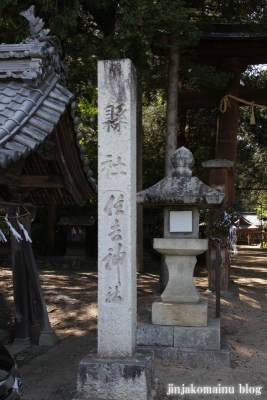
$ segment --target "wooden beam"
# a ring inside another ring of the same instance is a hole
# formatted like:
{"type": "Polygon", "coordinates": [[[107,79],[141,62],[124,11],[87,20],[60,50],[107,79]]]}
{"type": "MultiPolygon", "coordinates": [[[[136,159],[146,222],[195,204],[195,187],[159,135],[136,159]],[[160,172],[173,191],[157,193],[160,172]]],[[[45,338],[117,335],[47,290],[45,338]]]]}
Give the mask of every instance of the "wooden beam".
{"type": "Polygon", "coordinates": [[[267,64],[267,52],[266,50],[267,38],[262,36],[257,38],[256,36],[252,37],[246,36],[246,34],[242,37],[232,37],[225,32],[220,32],[223,33],[223,37],[217,36],[216,34],[212,37],[202,37],[195,49],[196,52],[195,63],[203,65],[210,65],[218,67],[222,61],[228,59],[243,60],[246,65],[267,64]]]}
{"type": "Polygon", "coordinates": [[[18,181],[19,177],[15,175],[8,173],[5,174],[1,176],[0,177],[0,185],[11,186],[15,186],[16,188],[18,181]]]}
{"type": "MultiPolygon", "coordinates": [[[[65,187],[63,178],[59,175],[20,175],[17,184],[18,187],[33,188],[63,188],[65,187]]],[[[0,181],[1,183],[1,178],[0,181]]]]}
{"type": "MultiPolygon", "coordinates": [[[[187,109],[196,108],[214,108],[219,107],[221,100],[226,93],[223,91],[218,91],[210,90],[212,91],[200,92],[187,92],[179,94],[179,107],[187,109]]],[[[241,86],[240,88],[239,97],[244,100],[251,102],[253,101],[258,104],[263,105],[267,105],[267,89],[256,89],[246,88],[241,86]]],[[[243,104],[239,103],[239,107],[243,104]]]]}

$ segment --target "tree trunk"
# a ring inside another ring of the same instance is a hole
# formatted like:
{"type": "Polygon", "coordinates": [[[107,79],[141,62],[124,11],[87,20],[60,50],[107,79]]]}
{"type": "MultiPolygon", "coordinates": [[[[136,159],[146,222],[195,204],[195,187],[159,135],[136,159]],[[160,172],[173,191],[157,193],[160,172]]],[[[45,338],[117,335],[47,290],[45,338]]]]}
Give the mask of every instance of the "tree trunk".
{"type": "Polygon", "coordinates": [[[170,159],[173,154],[177,148],[177,136],[178,126],[177,122],[178,108],[178,81],[179,59],[179,52],[173,52],[171,48],[169,58],[168,83],[167,111],[166,116],[166,128],[165,151],[165,176],[171,176],[171,163],[170,159]]]}
{"type": "MultiPolygon", "coordinates": [[[[177,139],[178,125],[177,121],[178,111],[178,81],[179,59],[179,53],[171,48],[169,56],[168,83],[167,111],[166,114],[166,128],[165,151],[165,176],[167,177],[171,176],[172,169],[171,162],[171,157],[177,148],[177,139]]],[[[161,265],[161,271],[159,285],[159,290],[161,294],[164,291],[169,279],[168,269],[165,260],[165,256],[162,256],[161,265]]]]}
{"type": "MultiPolygon", "coordinates": [[[[143,187],[143,165],[142,161],[143,151],[143,143],[142,120],[142,85],[140,76],[138,73],[137,80],[137,192],[142,191],[143,187]]],[[[143,272],[143,228],[144,230],[143,223],[143,205],[137,204],[137,272],[143,272]]]]}

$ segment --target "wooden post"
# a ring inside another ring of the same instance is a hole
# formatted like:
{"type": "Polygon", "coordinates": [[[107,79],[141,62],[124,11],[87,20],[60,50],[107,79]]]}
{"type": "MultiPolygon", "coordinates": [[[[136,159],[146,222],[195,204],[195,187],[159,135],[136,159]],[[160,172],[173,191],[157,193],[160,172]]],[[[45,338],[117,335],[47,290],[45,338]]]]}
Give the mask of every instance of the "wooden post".
{"type": "MultiPolygon", "coordinates": [[[[234,162],[225,159],[221,160],[216,158],[215,160],[210,160],[202,164],[204,167],[209,169],[209,186],[216,190],[218,190],[225,194],[225,204],[229,204],[229,179],[230,171],[233,170],[234,162]]],[[[216,273],[215,269],[216,257],[216,253],[214,248],[210,248],[207,252],[207,262],[209,281],[209,290],[216,290],[216,281],[215,277],[216,273]]],[[[224,261],[224,268],[221,273],[220,282],[220,286],[222,290],[227,290],[230,277],[230,266],[228,260],[228,249],[224,246],[220,251],[221,256],[224,261]]]]}
{"type": "MultiPolygon", "coordinates": [[[[30,344],[29,331],[29,313],[28,284],[28,280],[27,271],[23,256],[22,254],[21,243],[17,241],[15,237],[11,235],[12,264],[13,276],[13,289],[14,297],[15,319],[15,343],[22,342],[26,344],[30,344]]],[[[10,221],[14,229],[18,231],[19,229],[15,218],[10,221]]]]}
{"type": "Polygon", "coordinates": [[[221,247],[219,243],[216,243],[216,256],[215,265],[216,285],[216,318],[220,318],[220,294],[221,268],[221,247]]]}
{"type": "MultiPolygon", "coordinates": [[[[29,333],[30,339],[33,344],[38,344],[39,340],[40,332],[40,325],[38,321],[35,305],[34,298],[34,296],[31,285],[28,270],[26,265],[27,275],[27,292],[28,296],[29,312],[29,333]]],[[[32,212],[24,217],[24,226],[26,229],[30,237],[31,237],[31,230],[32,212]]],[[[24,213],[24,210],[20,205],[18,214],[21,215],[24,213]]],[[[25,264],[25,258],[23,257],[23,260],[25,264]]],[[[23,256],[23,252],[22,251],[22,256],[23,256]]]]}
{"type": "MultiPolygon", "coordinates": [[[[36,306],[40,320],[41,324],[41,335],[39,341],[39,345],[52,345],[56,343],[57,339],[56,335],[54,331],[51,327],[42,290],[33,252],[31,242],[27,241],[24,234],[22,232],[23,241],[21,242],[21,246],[23,253],[24,258],[26,263],[29,276],[30,285],[36,302],[36,306]]],[[[20,218],[24,227],[28,225],[24,218],[20,218]]]]}
{"type": "MultiPolygon", "coordinates": [[[[236,162],[237,143],[238,123],[238,112],[239,106],[238,102],[232,99],[229,99],[230,105],[225,113],[220,113],[217,134],[215,158],[218,159],[225,159],[236,162]]],[[[225,94],[230,94],[234,96],[239,97],[240,80],[241,74],[246,68],[245,64],[237,60],[226,60],[221,65],[222,70],[231,72],[233,76],[229,81],[225,94]]],[[[232,168],[229,172],[228,179],[228,183],[225,189],[225,194],[229,204],[234,202],[234,190],[235,168],[232,168]]]]}
{"type": "Polygon", "coordinates": [[[56,232],[56,223],[57,209],[57,205],[55,204],[48,204],[47,209],[47,219],[46,232],[45,253],[46,256],[51,256],[55,254],[56,246],[56,240],[55,236],[56,232]]]}

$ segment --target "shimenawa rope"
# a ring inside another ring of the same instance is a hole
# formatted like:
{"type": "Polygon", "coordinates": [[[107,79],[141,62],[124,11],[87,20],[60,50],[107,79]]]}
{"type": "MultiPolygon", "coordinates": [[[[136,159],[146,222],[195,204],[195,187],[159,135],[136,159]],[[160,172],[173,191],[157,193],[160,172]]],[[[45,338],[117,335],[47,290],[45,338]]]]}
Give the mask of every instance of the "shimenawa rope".
{"type": "Polygon", "coordinates": [[[258,107],[262,108],[267,109],[267,106],[262,105],[255,103],[253,102],[255,101],[250,102],[232,95],[231,94],[227,94],[229,95],[226,95],[221,99],[220,106],[219,108],[221,113],[225,113],[227,110],[227,109],[231,107],[231,102],[230,104],[229,98],[249,106],[251,106],[251,113],[250,124],[252,125],[256,124],[254,112],[254,107],[258,107]]]}

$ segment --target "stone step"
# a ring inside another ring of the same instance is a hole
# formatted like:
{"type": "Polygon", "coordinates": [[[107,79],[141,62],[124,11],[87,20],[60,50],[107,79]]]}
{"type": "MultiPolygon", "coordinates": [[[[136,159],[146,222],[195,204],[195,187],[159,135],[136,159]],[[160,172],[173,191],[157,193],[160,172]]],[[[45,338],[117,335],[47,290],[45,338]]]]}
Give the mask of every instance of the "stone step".
{"type": "Polygon", "coordinates": [[[185,365],[195,367],[212,366],[210,365],[219,366],[225,366],[230,368],[230,354],[226,338],[225,336],[221,336],[221,346],[220,350],[208,350],[196,348],[182,348],[178,347],[156,346],[138,346],[136,351],[152,351],[154,355],[155,366],[170,366],[185,365]]]}
{"type": "Polygon", "coordinates": [[[152,324],[151,317],[148,317],[138,325],[137,332],[137,344],[141,346],[165,346],[179,348],[186,348],[208,350],[221,350],[221,343],[220,318],[212,318],[208,319],[208,325],[206,326],[189,327],[164,325],[152,324]]]}

